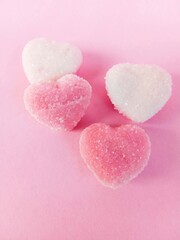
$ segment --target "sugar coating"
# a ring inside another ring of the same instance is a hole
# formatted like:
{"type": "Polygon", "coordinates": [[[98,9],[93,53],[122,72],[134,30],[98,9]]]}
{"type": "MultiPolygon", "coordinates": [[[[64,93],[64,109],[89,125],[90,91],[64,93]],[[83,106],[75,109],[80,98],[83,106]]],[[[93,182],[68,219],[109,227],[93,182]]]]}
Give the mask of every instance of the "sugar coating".
{"type": "Polygon", "coordinates": [[[68,74],[70,75],[66,75],[55,82],[48,82],[36,84],[29,85],[25,91],[24,98],[25,107],[30,114],[34,117],[40,122],[48,126],[53,129],[57,129],[72,130],[77,124],[83,116],[90,102],[91,94],[91,87],[89,83],[85,80],[73,74],[68,74]]]}
{"type": "Polygon", "coordinates": [[[114,66],[107,72],[106,77],[106,89],[109,97],[112,102],[117,110],[132,120],[138,122],[143,122],[149,119],[157,113],[165,104],[171,96],[172,86],[172,82],[171,77],[169,73],[157,66],[145,65],[130,64],[119,64],[114,66]]]}
{"type": "Polygon", "coordinates": [[[82,54],[79,48],[68,43],[56,43],[55,41],[51,41],[41,38],[37,39],[34,39],[28,42],[25,46],[23,50],[22,57],[22,61],[25,73],[30,83],[38,83],[48,81],[53,79],[57,79],[65,75],[65,74],[74,73],[78,70],[82,62],[82,54]]]}
{"type": "Polygon", "coordinates": [[[99,181],[104,185],[108,187],[115,188],[128,182],[137,176],[144,168],[147,164],[150,155],[151,145],[149,137],[143,129],[135,125],[123,125],[119,127],[113,128],[105,124],[101,123],[95,123],[86,128],[81,134],[80,141],[80,152],[82,157],[89,168],[94,174],[99,181]]]}

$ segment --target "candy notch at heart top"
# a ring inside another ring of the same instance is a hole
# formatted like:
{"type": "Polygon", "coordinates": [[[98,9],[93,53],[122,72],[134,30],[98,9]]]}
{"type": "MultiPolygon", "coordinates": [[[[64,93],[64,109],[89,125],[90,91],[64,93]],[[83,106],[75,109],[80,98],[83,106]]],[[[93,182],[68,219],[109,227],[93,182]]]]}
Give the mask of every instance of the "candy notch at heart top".
{"type": "Polygon", "coordinates": [[[109,97],[112,102],[117,110],[124,115],[130,119],[136,122],[143,122],[149,119],[157,113],[166,103],[171,96],[172,82],[171,77],[169,73],[157,66],[146,65],[128,64],[119,64],[114,66],[107,72],[106,77],[106,89],[109,97]]]}
{"type": "Polygon", "coordinates": [[[50,41],[43,38],[37,38],[39,39],[34,39],[28,42],[25,46],[23,50],[22,57],[22,61],[25,73],[30,83],[38,83],[48,81],[56,80],[66,74],[75,73],[79,68],[82,62],[82,54],[79,48],[68,43],[57,43],[54,41],[50,41]]]}
{"type": "Polygon", "coordinates": [[[56,81],[29,85],[25,91],[24,100],[25,106],[28,112],[40,122],[53,129],[57,129],[72,130],[77,124],[83,116],[90,102],[91,96],[91,87],[89,83],[85,80],[77,76],[72,74],[68,74],[56,81]]]}
{"type": "Polygon", "coordinates": [[[80,142],[80,151],[81,155],[88,167],[94,174],[99,181],[104,185],[108,187],[115,188],[128,182],[137,176],[144,168],[147,164],[150,155],[151,145],[149,138],[145,131],[141,128],[135,125],[123,125],[119,127],[113,128],[105,124],[101,123],[96,123],[88,127],[81,133],[80,142]]]}

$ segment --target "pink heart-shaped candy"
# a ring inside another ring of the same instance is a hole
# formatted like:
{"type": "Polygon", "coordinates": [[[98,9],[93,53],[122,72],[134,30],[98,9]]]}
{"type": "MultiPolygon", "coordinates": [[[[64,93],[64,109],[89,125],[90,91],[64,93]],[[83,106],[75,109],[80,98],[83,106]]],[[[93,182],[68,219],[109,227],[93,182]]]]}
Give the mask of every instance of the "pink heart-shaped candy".
{"type": "Polygon", "coordinates": [[[61,78],[56,81],[29,85],[27,89],[25,90],[24,99],[25,106],[28,112],[40,122],[54,129],[59,129],[72,130],[77,124],[83,116],[90,102],[91,94],[91,87],[89,83],[85,80],[77,76],[72,74],[68,74],[61,78]]]}
{"type": "Polygon", "coordinates": [[[82,133],[80,139],[80,152],[82,157],[89,168],[94,174],[100,182],[104,185],[108,187],[115,188],[119,186],[128,182],[134,178],[143,170],[147,163],[150,155],[151,144],[148,136],[145,131],[141,128],[135,125],[123,125],[119,127],[113,128],[105,124],[101,123],[96,123],[86,128],[82,133]]]}

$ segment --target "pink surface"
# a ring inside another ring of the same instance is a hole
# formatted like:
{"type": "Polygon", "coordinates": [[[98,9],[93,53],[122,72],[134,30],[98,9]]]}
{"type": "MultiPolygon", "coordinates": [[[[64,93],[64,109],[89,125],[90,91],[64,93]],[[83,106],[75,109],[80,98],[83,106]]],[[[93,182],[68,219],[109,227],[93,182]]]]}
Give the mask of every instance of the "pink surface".
{"type": "Polygon", "coordinates": [[[180,104],[179,96],[180,86],[180,0],[174,0],[85,0],[33,0],[29,1],[17,0],[1,0],[0,7],[0,32],[1,40],[0,51],[1,55],[0,62],[0,109],[1,113],[0,126],[0,240],[78,240],[82,239],[89,240],[150,240],[154,239],[163,240],[173,240],[180,239],[180,104]],[[152,154],[148,165],[142,174],[129,184],[115,191],[101,186],[84,164],[80,157],[78,143],[81,130],[93,122],[103,122],[114,125],[129,122],[114,110],[105,92],[103,78],[108,68],[119,62],[126,62],[156,64],[168,70],[173,75],[173,96],[163,110],[150,120],[142,125],[149,135],[152,142],[152,154]],[[52,39],[72,42],[82,48],[84,55],[84,62],[78,74],[88,80],[93,86],[93,96],[92,103],[83,119],[74,132],[68,133],[53,131],[35,122],[25,110],[22,99],[24,91],[28,84],[22,69],[21,60],[21,52],[23,47],[28,40],[41,36],[52,39]]]}

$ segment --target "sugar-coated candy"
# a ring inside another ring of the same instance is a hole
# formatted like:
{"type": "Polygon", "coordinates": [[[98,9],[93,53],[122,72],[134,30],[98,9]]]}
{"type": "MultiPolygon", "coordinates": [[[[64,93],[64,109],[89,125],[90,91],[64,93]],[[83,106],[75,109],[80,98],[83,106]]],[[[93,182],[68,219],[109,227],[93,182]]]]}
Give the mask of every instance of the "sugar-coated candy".
{"type": "Polygon", "coordinates": [[[29,85],[25,91],[24,100],[25,106],[28,112],[40,122],[54,129],[59,129],[72,130],[77,124],[83,116],[90,102],[91,94],[91,87],[89,83],[85,80],[77,76],[72,74],[68,74],[56,81],[29,85]]]}
{"type": "Polygon", "coordinates": [[[22,61],[25,73],[30,83],[38,83],[47,81],[56,80],[66,74],[75,73],[79,68],[82,62],[82,54],[79,48],[68,43],[57,43],[54,41],[50,41],[43,38],[37,38],[39,39],[34,39],[28,42],[25,46],[23,50],[22,57],[22,61]]]}
{"type": "Polygon", "coordinates": [[[157,66],[146,65],[136,64],[119,64],[112,67],[107,73],[105,78],[106,80],[106,89],[109,97],[111,101],[114,105],[117,110],[124,115],[130,119],[136,122],[143,122],[149,119],[157,113],[166,103],[171,95],[172,82],[171,77],[168,72],[161,68],[157,66]]]}
{"type": "Polygon", "coordinates": [[[115,188],[128,182],[137,176],[144,168],[147,165],[150,154],[151,146],[150,140],[148,136],[144,130],[138,126],[134,125],[123,125],[114,128],[102,123],[95,123],[84,129],[81,134],[80,141],[80,151],[81,155],[88,167],[102,184],[108,187],[115,188]]]}

